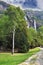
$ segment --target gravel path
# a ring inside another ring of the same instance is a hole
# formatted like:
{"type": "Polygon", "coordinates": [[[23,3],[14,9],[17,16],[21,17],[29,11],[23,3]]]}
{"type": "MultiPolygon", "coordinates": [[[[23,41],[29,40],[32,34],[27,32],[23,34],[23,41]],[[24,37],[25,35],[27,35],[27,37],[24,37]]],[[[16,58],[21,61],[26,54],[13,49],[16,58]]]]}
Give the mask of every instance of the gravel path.
{"type": "Polygon", "coordinates": [[[42,50],[39,52],[35,55],[34,55],[28,59],[24,62],[18,65],[43,65],[43,48],[39,48],[42,50]]]}

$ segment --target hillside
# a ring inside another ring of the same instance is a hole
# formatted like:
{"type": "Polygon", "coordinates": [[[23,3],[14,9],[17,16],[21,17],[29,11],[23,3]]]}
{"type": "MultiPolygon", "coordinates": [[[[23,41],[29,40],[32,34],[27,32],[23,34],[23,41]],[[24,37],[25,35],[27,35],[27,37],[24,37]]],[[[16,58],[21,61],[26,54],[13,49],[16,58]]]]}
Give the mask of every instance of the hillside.
{"type": "Polygon", "coordinates": [[[11,4],[18,6],[20,6],[25,9],[26,8],[37,8],[37,0],[1,0],[11,4]]]}
{"type": "MultiPolygon", "coordinates": [[[[38,11],[28,10],[24,10],[26,15],[28,15],[31,19],[31,15],[33,18],[33,16],[37,18],[37,21],[41,22],[39,24],[43,25],[43,11],[38,11]]],[[[6,8],[10,5],[6,2],[2,1],[0,1],[0,14],[2,14],[5,9],[6,11],[6,8]]],[[[25,6],[27,2],[28,3],[27,5],[29,6],[31,5],[32,7],[32,3],[31,2],[32,0],[30,2],[30,0],[28,2],[28,0],[24,2],[22,1],[14,1],[14,5],[16,3],[24,3],[25,6]],[[30,5],[28,5],[29,4],[30,3],[30,5]]],[[[33,2],[34,6],[35,4],[34,3],[37,2],[33,0],[33,2]]]]}
{"type": "Polygon", "coordinates": [[[4,10],[6,10],[6,8],[10,5],[3,1],[0,1],[0,13],[3,13],[4,10]]]}
{"type": "Polygon", "coordinates": [[[35,11],[29,10],[25,10],[25,13],[31,20],[33,16],[34,17],[38,24],[43,25],[43,11],[35,11]]]}

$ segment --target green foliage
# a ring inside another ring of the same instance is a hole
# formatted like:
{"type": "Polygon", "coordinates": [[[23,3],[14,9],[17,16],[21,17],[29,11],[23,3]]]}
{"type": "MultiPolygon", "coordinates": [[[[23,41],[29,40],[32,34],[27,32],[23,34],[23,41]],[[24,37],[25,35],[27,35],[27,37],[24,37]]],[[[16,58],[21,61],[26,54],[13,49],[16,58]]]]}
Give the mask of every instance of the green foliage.
{"type": "Polygon", "coordinates": [[[34,54],[35,54],[41,50],[38,48],[36,48],[31,50],[27,53],[22,53],[24,54],[20,53],[14,53],[13,57],[10,53],[1,53],[0,56],[1,60],[0,58],[0,65],[17,65],[21,63],[26,60],[26,59],[30,57],[34,54]]]}
{"type": "Polygon", "coordinates": [[[30,29],[29,27],[28,34],[28,40],[29,42],[30,48],[36,47],[37,45],[37,31],[31,27],[30,29]]]}
{"type": "Polygon", "coordinates": [[[2,45],[6,50],[9,49],[11,50],[12,48],[12,35],[15,28],[15,33],[14,31],[15,35],[15,49],[18,49],[18,52],[26,52],[30,49],[28,48],[33,48],[37,46],[41,46],[39,45],[43,46],[43,26],[38,29],[38,31],[34,30],[32,27],[28,29],[26,23],[25,18],[24,20],[25,13],[24,15],[24,11],[22,11],[19,7],[9,6],[5,12],[3,13],[5,14],[0,15],[0,43],[1,41],[0,47],[0,49],[2,45]]]}
{"type": "Polygon", "coordinates": [[[38,33],[38,41],[41,47],[42,45],[43,47],[43,26],[41,26],[40,28],[39,26],[38,33]]]}
{"type": "Polygon", "coordinates": [[[15,23],[14,24],[16,28],[15,37],[15,45],[17,49],[18,47],[18,51],[21,52],[27,52],[28,50],[28,44],[29,46],[27,38],[28,37],[27,34],[27,29],[26,31],[27,28],[26,23],[24,17],[24,13],[18,6],[17,8],[15,7],[10,6],[7,10],[6,14],[8,15],[10,20],[15,22],[15,23]],[[18,25],[16,27],[16,23],[15,25],[16,22],[18,25]]]}
{"type": "Polygon", "coordinates": [[[3,15],[0,19],[0,36],[3,35],[1,36],[6,35],[12,32],[14,24],[13,25],[13,21],[12,23],[9,19],[8,21],[8,16],[3,15]]]}
{"type": "Polygon", "coordinates": [[[4,42],[3,42],[4,44],[3,45],[4,45],[4,47],[6,47],[6,48],[11,48],[11,46],[12,44],[11,43],[12,42],[11,39],[12,39],[12,36],[14,29],[17,30],[14,32],[15,33],[15,45],[16,47],[15,48],[18,48],[18,50],[19,52],[27,52],[28,51],[28,46],[30,45],[28,44],[27,26],[26,26],[26,21],[25,22],[24,15],[25,15],[24,12],[19,7],[16,8],[16,7],[13,6],[9,6],[6,11],[4,12],[3,16],[1,17],[1,19],[0,19],[0,30],[2,31],[0,33],[1,38],[3,36],[3,40],[4,42]],[[8,40],[8,39],[10,39],[8,40]],[[10,40],[10,41],[9,41],[10,40]],[[6,44],[5,44],[6,43],[6,44]]]}
{"type": "Polygon", "coordinates": [[[28,38],[26,31],[26,27],[24,31],[24,27],[22,31],[20,26],[20,28],[16,29],[15,41],[15,45],[17,49],[18,47],[18,51],[21,52],[27,52],[29,49],[29,45],[28,40],[27,36],[28,38]]]}

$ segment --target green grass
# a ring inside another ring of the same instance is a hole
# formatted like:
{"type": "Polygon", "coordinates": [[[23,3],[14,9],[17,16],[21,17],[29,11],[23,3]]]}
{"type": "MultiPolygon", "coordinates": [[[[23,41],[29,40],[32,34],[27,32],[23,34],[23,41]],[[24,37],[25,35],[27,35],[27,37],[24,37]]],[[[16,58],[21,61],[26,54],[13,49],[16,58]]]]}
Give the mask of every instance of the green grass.
{"type": "Polygon", "coordinates": [[[11,53],[0,53],[0,65],[18,65],[20,63],[24,61],[37,52],[41,50],[38,48],[36,48],[31,50],[27,53],[22,53],[24,54],[18,53],[13,54],[15,55],[11,55],[11,53]]]}

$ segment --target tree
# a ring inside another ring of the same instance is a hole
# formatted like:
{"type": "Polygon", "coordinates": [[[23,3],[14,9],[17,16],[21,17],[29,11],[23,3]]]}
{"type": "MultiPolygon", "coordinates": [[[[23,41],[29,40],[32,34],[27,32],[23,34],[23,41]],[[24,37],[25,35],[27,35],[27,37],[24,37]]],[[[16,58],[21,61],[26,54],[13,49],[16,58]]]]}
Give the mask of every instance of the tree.
{"type": "Polygon", "coordinates": [[[28,35],[27,30],[28,32],[26,22],[24,18],[25,13],[24,15],[24,13],[19,7],[9,6],[2,16],[0,20],[0,32],[1,30],[0,35],[0,40],[2,37],[3,42],[4,41],[3,45],[8,49],[9,48],[10,50],[12,46],[11,42],[12,44],[12,40],[13,40],[13,52],[14,54],[14,46],[16,46],[15,48],[16,48],[20,49],[17,51],[22,52],[27,52],[29,48],[28,39],[28,35]],[[14,43],[15,40],[15,45],[14,43]],[[3,26],[2,27],[2,25],[3,25],[3,26]],[[15,36],[14,37],[14,35],[15,35],[15,36]],[[19,35],[19,36],[18,37],[18,35],[19,35]],[[14,39],[14,38],[15,38],[16,39],[14,39]],[[6,44],[5,45],[5,43],[6,43],[6,44]],[[13,39],[12,39],[12,38],[13,38],[13,39]],[[18,45],[18,47],[17,46],[18,45]]]}
{"type": "Polygon", "coordinates": [[[14,38],[16,25],[17,21],[15,20],[17,19],[16,16],[17,18],[16,13],[16,7],[11,6],[10,5],[7,9],[5,14],[9,16],[9,20],[14,23],[12,24],[14,25],[13,28],[13,46],[12,51],[14,54],[14,38]]]}
{"type": "MultiPolygon", "coordinates": [[[[27,31],[28,33],[26,25],[24,27],[23,24],[23,23],[21,23],[22,25],[19,25],[21,26],[16,29],[15,38],[15,48],[19,49],[18,50],[18,52],[23,52],[21,53],[26,52],[29,50],[28,36],[28,35],[27,31]]],[[[24,21],[24,25],[25,23],[24,21]]]]}
{"type": "Polygon", "coordinates": [[[38,45],[37,42],[37,32],[34,28],[30,27],[32,28],[29,28],[28,33],[28,39],[30,48],[33,48],[37,46],[38,45]]]}
{"type": "Polygon", "coordinates": [[[43,26],[41,26],[40,28],[39,26],[38,33],[38,41],[40,46],[43,46],[43,26]]]}
{"type": "Polygon", "coordinates": [[[8,34],[11,34],[13,30],[14,24],[15,23],[10,21],[8,16],[4,14],[3,15],[0,19],[0,39],[4,41],[3,42],[4,44],[2,45],[6,46],[7,43],[5,44],[4,42],[6,41],[7,42],[6,37],[10,35],[8,34]]]}

